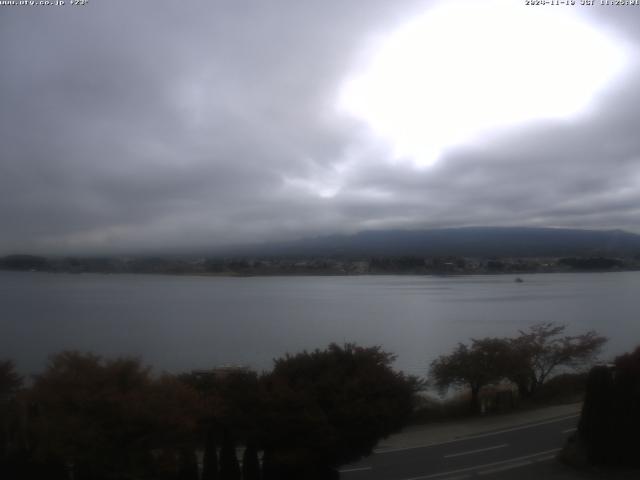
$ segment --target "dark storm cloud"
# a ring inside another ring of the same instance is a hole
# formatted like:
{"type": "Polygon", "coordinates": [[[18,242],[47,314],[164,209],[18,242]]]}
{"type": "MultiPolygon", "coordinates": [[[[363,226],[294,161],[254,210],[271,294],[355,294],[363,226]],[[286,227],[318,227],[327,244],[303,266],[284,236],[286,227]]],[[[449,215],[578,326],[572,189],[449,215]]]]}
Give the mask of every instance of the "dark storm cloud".
{"type": "MultiPolygon", "coordinates": [[[[482,148],[462,147],[452,149],[432,168],[416,168],[411,162],[393,161],[390,147],[368,134],[366,125],[337,113],[334,107],[341,81],[355,66],[372,38],[392,30],[431,5],[429,1],[402,2],[401,7],[385,0],[308,2],[280,1],[151,2],[99,1],[82,8],[2,7],[0,14],[0,219],[3,226],[0,251],[130,251],[200,247],[372,228],[477,225],[542,225],[627,228],[639,232],[640,176],[639,97],[632,72],[600,99],[596,114],[566,122],[539,122],[501,134],[482,148]]],[[[591,20],[620,35],[638,49],[640,10],[587,12],[591,20]]]]}

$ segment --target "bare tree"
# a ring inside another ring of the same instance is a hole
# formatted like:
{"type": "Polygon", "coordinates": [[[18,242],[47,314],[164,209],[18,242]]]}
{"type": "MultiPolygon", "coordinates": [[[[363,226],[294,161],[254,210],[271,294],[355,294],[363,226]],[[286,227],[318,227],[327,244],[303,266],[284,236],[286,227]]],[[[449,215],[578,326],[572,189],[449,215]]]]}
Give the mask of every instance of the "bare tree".
{"type": "Polygon", "coordinates": [[[583,334],[574,336],[563,335],[567,326],[551,322],[544,322],[533,325],[526,331],[520,331],[520,335],[511,341],[512,357],[508,377],[517,385],[521,395],[527,397],[534,395],[537,389],[556,371],[560,368],[573,369],[587,365],[595,359],[607,339],[593,331],[589,331],[583,334]]]}

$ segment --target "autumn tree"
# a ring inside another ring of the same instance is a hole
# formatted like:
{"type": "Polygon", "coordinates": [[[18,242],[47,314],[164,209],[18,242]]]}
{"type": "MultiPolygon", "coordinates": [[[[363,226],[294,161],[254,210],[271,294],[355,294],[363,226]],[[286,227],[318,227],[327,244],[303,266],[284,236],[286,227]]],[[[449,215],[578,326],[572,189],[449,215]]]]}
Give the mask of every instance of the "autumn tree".
{"type": "Polygon", "coordinates": [[[436,386],[443,390],[451,386],[469,387],[471,394],[470,407],[473,412],[480,411],[479,396],[480,390],[485,386],[498,382],[505,377],[509,367],[511,352],[509,341],[505,339],[495,338],[486,338],[482,339],[472,339],[470,346],[460,343],[450,355],[442,355],[431,363],[430,376],[436,386]]]}
{"type": "Polygon", "coordinates": [[[511,348],[512,352],[509,372],[507,376],[517,385],[520,395],[524,397],[532,397],[539,387],[557,371],[563,369],[573,369],[584,366],[592,362],[600,351],[607,339],[593,331],[589,331],[583,334],[573,336],[563,335],[566,329],[566,325],[559,325],[553,322],[546,322],[533,325],[528,330],[519,332],[519,336],[511,340],[511,348]]]}
{"type": "Polygon", "coordinates": [[[9,360],[4,360],[0,362],[0,478],[4,475],[8,474],[8,464],[15,455],[15,451],[20,448],[19,434],[16,422],[18,415],[18,408],[15,401],[15,396],[22,385],[22,378],[16,371],[14,363],[9,360]]]}
{"type": "Polygon", "coordinates": [[[394,371],[391,366],[395,356],[383,351],[378,347],[364,348],[351,344],[340,346],[333,344],[326,349],[286,356],[275,361],[274,371],[261,379],[267,401],[263,421],[263,437],[265,478],[292,479],[336,478],[336,467],[356,460],[370,453],[379,440],[402,427],[413,409],[415,393],[419,386],[418,380],[394,371]]]}
{"type": "Polygon", "coordinates": [[[471,394],[471,407],[473,411],[479,411],[479,394],[482,387],[507,379],[516,385],[522,397],[532,397],[541,385],[558,371],[577,368],[589,364],[598,354],[606,339],[593,331],[574,336],[562,335],[567,327],[550,322],[532,325],[527,331],[520,331],[516,338],[488,338],[472,341],[470,346],[461,343],[451,354],[441,356],[431,363],[430,375],[436,386],[444,390],[453,385],[469,387],[471,394]]]}
{"type": "Polygon", "coordinates": [[[135,359],[106,360],[92,354],[75,352],[63,352],[52,357],[45,371],[36,377],[28,399],[32,406],[29,421],[35,440],[33,457],[54,457],[74,464],[74,478],[100,478],[127,475],[144,478],[152,473],[153,463],[152,450],[165,450],[177,453],[193,446],[193,435],[199,410],[197,393],[167,374],[157,379],[151,376],[150,370],[135,359]]]}
{"type": "Polygon", "coordinates": [[[178,375],[180,380],[200,394],[204,408],[201,419],[202,436],[218,444],[222,441],[225,429],[233,433],[234,438],[243,443],[257,435],[258,419],[262,413],[263,396],[260,387],[257,373],[251,370],[239,369],[218,373],[214,371],[200,371],[178,375]]]}
{"type": "Polygon", "coordinates": [[[15,370],[15,364],[10,360],[2,360],[0,363],[0,399],[6,399],[15,394],[22,385],[23,379],[15,370]]]}

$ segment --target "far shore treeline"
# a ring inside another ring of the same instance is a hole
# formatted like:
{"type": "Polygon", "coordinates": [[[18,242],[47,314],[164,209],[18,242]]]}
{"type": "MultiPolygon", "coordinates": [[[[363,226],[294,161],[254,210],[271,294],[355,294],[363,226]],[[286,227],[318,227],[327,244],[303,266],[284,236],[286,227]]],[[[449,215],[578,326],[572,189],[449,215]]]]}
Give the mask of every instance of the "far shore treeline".
{"type": "Polygon", "coordinates": [[[428,384],[445,389],[453,385],[470,391],[468,414],[479,414],[479,396],[488,387],[511,393],[524,401],[537,397],[553,380],[576,370],[585,371],[606,340],[592,331],[573,336],[564,335],[564,326],[553,323],[540,323],[512,338],[473,339],[470,344],[460,344],[448,355],[440,356],[431,363],[428,382],[392,369],[395,356],[377,347],[331,344],[325,349],[285,356],[275,360],[273,370],[259,374],[243,367],[228,367],[174,374],[155,374],[137,358],[105,359],[90,353],[66,351],[51,356],[44,370],[27,382],[17,372],[11,360],[0,361],[0,478],[68,480],[145,479],[173,480],[338,479],[338,468],[370,454],[379,440],[404,427],[424,405],[423,387],[428,384]]]}
{"type": "Polygon", "coordinates": [[[551,228],[500,227],[469,227],[444,229],[363,231],[352,235],[335,235],[284,242],[230,247],[202,248],[196,252],[116,255],[73,255],[43,256],[22,254],[0,256],[0,269],[11,270],[80,273],[144,273],[222,275],[346,275],[369,274],[452,274],[640,270],[640,235],[618,230],[591,230],[551,228]]]}
{"type": "Polygon", "coordinates": [[[504,258],[500,257],[480,258],[449,256],[428,257],[414,256],[354,258],[334,257],[211,257],[160,256],[120,257],[46,257],[20,254],[0,257],[0,270],[61,273],[150,274],[228,276],[326,275],[408,274],[423,275],[506,274],[618,271],[640,271],[640,257],[616,257],[594,256],[580,257],[504,258]]]}

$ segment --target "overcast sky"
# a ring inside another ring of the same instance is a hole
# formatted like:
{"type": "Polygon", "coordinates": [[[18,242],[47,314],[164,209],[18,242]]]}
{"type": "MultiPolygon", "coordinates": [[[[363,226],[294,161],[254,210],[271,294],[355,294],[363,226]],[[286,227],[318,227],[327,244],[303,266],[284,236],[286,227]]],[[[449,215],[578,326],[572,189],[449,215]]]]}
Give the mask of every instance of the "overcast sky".
{"type": "Polygon", "coordinates": [[[477,225],[510,225],[620,228],[640,233],[640,92],[639,83],[640,7],[525,6],[525,1],[450,3],[451,9],[435,1],[343,0],[210,0],[206,1],[90,0],[86,6],[0,6],[0,252],[80,253],[183,249],[383,228],[423,228],[477,225]]]}

